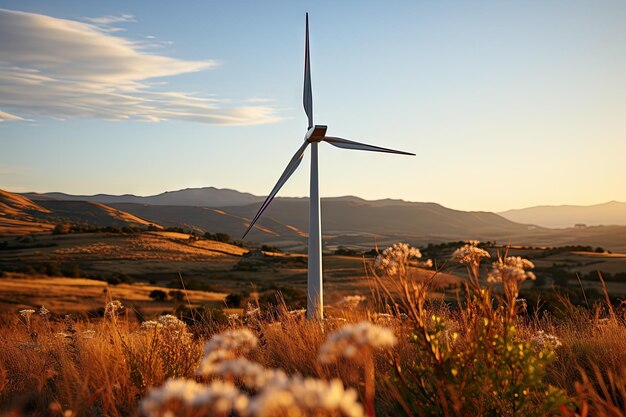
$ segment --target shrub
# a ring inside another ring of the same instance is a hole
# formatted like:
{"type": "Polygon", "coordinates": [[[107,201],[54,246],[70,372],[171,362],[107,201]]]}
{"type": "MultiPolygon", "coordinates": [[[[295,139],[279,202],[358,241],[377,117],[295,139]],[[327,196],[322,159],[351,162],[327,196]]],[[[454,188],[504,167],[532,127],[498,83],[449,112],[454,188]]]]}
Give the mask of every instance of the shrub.
{"type": "Polygon", "coordinates": [[[151,291],[149,295],[149,297],[155,301],[159,301],[161,302],[166,300],[167,296],[167,294],[165,292],[161,290],[156,289],[152,291],[151,291]]]}

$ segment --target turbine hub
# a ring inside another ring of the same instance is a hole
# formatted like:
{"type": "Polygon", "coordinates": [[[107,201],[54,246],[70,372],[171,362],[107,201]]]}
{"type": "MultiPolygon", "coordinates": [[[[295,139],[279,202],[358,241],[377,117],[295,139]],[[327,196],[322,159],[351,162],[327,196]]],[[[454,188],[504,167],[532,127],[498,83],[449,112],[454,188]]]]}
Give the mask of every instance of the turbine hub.
{"type": "Polygon", "coordinates": [[[315,125],[314,127],[310,128],[307,132],[304,139],[310,143],[315,142],[321,142],[324,138],[327,130],[327,126],[325,125],[315,125]]]}

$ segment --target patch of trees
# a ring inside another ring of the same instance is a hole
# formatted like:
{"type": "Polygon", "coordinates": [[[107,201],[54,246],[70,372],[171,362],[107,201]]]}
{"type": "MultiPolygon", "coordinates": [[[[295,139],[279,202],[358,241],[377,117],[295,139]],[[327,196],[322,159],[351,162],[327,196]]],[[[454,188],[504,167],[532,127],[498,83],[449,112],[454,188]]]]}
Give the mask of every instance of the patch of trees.
{"type": "Polygon", "coordinates": [[[262,251],[260,256],[244,256],[233,266],[233,270],[240,271],[254,272],[266,269],[289,268],[301,268],[307,265],[307,258],[303,256],[269,256],[263,255],[262,251]]]}
{"type": "Polygon", "coordinates": [[[155,225],[151,224],[146,227],[134,226],[97,226],[86,224],[80,224],[58,223],[54,228],[52,232],[53,235],[57,235],[77,233],[109,233],[132,234],[150,231],[160,230],[155,225]]]}
{"type": "Polygon", "coordinates": [[[170,290],[167,294],[164,290],[156,289],[150,292],[149,297],[155,301],[162,302],[167,300],[169,295],[170,299],[176,302],[183,302],[185,298],[184,292],[179,290],[170,290]]]}
{"type": "Polygon", "coordinates": [[[250,303],[271,306],[276,306],[284,303],[290,309],[306,308],[306,292],[303,290],[292,285],[286,285],[273,282],[263,284],[257,291],[252,292],[246,291],[232,292],[226,297],[225,302],[228,308],[244,308],[250,303]]]}
{"type": "Polygon", "coordinates": [[[30,263],[26,265],[22,264],[15,266],[0,264],[0,270],[7,272],[19,273],[27,275],[42,275],[54,277],[83,278],[105,281],[111,285],[115,285],[125,283],[132,283],[135,281],[131,276],[121,273],[105,274],[91,273],[83,272],[78,263],[64,263],[56,261],[47,261],[49,262],[30,263]]]}
{"type": "Polygon", "coordinates": [[[567,246],[552,247],[546,248],[540,252],[534,255],[535,258],[540,258],[547,257],[552,255],[564,253],[569,252],[590,252],[603,253],[607,252],[610,253],[610,251],[605,251],[605,249],[601,247],[594,248],[593,246],[585,245],[565,245],[567,246]]]}
{"type": "Polygon", "coordinates": [[[339,246],[334,252],[335,255],[342,256],[361,256],[362,252],[349,248],[341,246],[339,246]]]}
{"type": "Polygon", "coordinates": [[[580,276],[581,280],[600,282],[599,274],[601,274],[604,281],[622,282],[626,282],[626,272],[622,272],[612,273],[601,271],[591,271],[586,274],[581,274],[580,276]]]}
{"type": "Polygon", "coordinates": [[[278,248],[274,246],[267,245],[263,244],[261,248],[262,251],[274,253],[283,253],[283,251],[278,248]]]}
{"type": "Polygon", "coordinates": [[[8,240],[0,241],[0,250],[16,250],[38,248],[53,247],[58,245],[52,242],[38,242],[36,237],[31,235],[17,236],[13,242],[8,240]]]}
{"type": "MultiPolygon", "coordinates": [[[[176,278],[171,280],[167,285],[167,287],[177,290],[187,289],[188,290],[193,290],[211,292],[227,292],[226,288],[211,284],[205,281],[195,278],[183,278],[182,283],[180,278],[176,278]]],[[[172,291],[170,291],[170,296],[172,296],[172,291]]],[[[178,291],[181,293],[182,295],[182,291],[178,291]]]]}

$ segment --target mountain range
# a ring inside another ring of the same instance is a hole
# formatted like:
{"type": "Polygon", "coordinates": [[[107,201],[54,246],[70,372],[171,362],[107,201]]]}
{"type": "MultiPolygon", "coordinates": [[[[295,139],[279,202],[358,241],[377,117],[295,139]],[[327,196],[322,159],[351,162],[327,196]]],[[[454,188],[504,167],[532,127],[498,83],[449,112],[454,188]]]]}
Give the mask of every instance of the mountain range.
{"type": "MultiPolygon", "coordinates": [[[[403,240],[418,244],[456,240],[476,239],[539,245],[578,244],[626,246],[626,226],[591,227],[611,218],[611,224],[626,225],[626,203],[608,203],[610,210],[596,209],[606,205],[592,206],[593,212],[581,207],[565,210],[561,216],[557,208],[531,208],[500,213],[454,210],[435,203],[423,203],[389,199],[370,201],[353,196],[322,199],[324,241],[327,247],[342,245],[357,247],[368,247],[403,240]],[[589,227],[570,227],[582,222],[589,227]],[[556,226],[569,227],[564,229],[549,229],[556,226]]],[[[223,232],[239,239],[264,198],[233,190],[208,187],[181,190],[144,197],[132,195],[105,195],[79,196],[60,193],[43,193],[5,194],[14,196],[10,205],[0,203],[0,220],[20,219],[46,223],[66,221],[101,225],[145,225],[152,224],[165,227],[181,227],[201,232],[223,232]]],[[[306,232],[308,228],[308,198],[276,198],[247,239],[252,242],[267,243],[286,248],[301,249],[306,245],[306,232]]]]}
{"type": "Polygon", "coordinates": [[[607,203],[585,206],[570,205],[548,206],[539,206],[521,209],[516,209],[498,213],[500,215],[512,221],[524,223],[531,223],[550,228],[581,227],[603,225],[626,225],[626,203],[622,202],[612,201],[607,203]]]}

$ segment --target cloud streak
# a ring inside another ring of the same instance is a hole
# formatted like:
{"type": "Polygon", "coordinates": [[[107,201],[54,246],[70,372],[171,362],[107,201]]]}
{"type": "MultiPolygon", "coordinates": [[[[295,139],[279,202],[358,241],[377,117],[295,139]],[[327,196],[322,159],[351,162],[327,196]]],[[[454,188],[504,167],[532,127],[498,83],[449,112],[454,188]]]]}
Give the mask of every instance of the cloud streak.
{"type": "Polygon", "coordinates": [[[222,125],[242,125],[268,123],[280,120],[273,107],[264,103],[255,105],[249,102],[233,103],[228,100],[199,97],[181,92],[156,90],[154,79],[201,71],[216,67],[217,63],[211,60],[197,61],[183,60],[146,52],[139,43],[113,35],[101,25],[133,21],[134,17],[128,15],[94,18],[88,23],[56,18],[44,15],[0,9],[0,112],[0,121],[17,121],[29,118],[44,117],[64,120],[81,117],[114,120],[138,120],[156,122],[171,120],[183,120],[222,125]]]}

